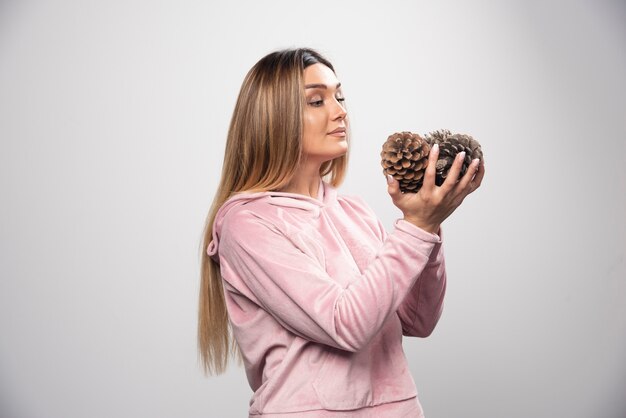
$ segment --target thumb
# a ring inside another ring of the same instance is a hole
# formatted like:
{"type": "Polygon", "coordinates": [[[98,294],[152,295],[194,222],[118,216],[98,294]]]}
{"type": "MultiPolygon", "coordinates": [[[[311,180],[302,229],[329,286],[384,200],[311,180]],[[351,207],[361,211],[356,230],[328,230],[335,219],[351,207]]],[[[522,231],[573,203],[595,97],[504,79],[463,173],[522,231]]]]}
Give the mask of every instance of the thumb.
{"type": "Polygon", "coordinates": [[[398,196],[400,193],[399,186],[399,182],[392,176],[388,174],[387,173],[388,192],[394,201],[395,201],[398,196]]]}

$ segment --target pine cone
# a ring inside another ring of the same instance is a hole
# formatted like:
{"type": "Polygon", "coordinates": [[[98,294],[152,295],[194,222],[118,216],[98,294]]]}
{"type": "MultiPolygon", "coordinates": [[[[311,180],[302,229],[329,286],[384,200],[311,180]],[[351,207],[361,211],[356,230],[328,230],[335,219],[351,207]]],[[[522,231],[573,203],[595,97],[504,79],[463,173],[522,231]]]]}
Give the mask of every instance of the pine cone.
{"type": "Polygon", "coordinates": [[[384,144],[380,156],[384,175],[391,174],[400,184],[400,190],[403,192],[417,192],[422,186],[425,169],[428,164],[428,155],[430,150],[430,146],[427,141],[418,134],[413,133],[406,131],[391,134],[384,144]]]}
{"type": "Polygon", "coordinates": [[[425,139],[429,144],[432,147],[435,143],[439,144],[444,141],[447,137],[451,135],[451,131],[446,129],[441,129],[443,130],[437,130],[425,135],[425,139]]]}
{"type": "Polygon", "coordinates": [[[449,130],[441,130],[425,135],[425,139],[431,147],[436,143],[439,144],[439,156],[436,165],[436,173],[435,184],[440,187],[445,180],[457,154],[463,151],[467,152],[466,153],[461,170],[459,175],[459,179],[464,176],[472,160],[476,158],[482,160],[483,156],[480,144],[469,135],[459,134],[452,135],[449,130]]]}

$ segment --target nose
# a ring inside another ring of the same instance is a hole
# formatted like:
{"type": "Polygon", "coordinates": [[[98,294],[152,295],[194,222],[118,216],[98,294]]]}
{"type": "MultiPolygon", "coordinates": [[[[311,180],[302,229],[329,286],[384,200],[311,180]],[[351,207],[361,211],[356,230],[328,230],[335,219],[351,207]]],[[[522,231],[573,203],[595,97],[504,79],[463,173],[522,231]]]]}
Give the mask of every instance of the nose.
{"type": "Polygon", "coordinates": [[[335,99],[336,100],[334,100],[336,104],[334,112],[335,116],[335,119],[345,119],[347,115],[347,111],[342,103],[335,99]]]}

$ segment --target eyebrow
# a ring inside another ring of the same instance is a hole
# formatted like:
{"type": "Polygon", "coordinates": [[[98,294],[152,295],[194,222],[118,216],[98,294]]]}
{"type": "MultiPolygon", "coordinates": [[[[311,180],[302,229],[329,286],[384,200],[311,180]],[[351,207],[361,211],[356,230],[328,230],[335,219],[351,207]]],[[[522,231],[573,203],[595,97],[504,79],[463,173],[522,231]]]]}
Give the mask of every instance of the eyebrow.
{"type": "MultiPolygon", "coordinates": [[[[311,84],[305,85],[305,89],[314,88],[318,88],[327,89],[327,86],[324,84],[316,83],[318,84],[311,84]]],[[[341,86],[341,82],[339,82],[338,84],[337,82],[336,89],[337,89],[341,86]]]]}

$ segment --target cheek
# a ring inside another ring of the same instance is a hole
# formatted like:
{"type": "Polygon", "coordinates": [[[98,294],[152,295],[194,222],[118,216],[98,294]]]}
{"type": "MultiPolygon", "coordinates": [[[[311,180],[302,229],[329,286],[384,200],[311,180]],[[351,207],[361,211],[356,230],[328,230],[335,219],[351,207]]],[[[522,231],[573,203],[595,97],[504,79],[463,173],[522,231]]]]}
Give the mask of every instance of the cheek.
{"type": "Polygon", "coordinates": [[[324,134],[327,128],[326,124],[326,120],[323,115],[321,111],[317,112],[305,112],[304,117],[304,127],[305,133],[309,133],[307,134],[317,136],[320,134],[324,134]]]}

